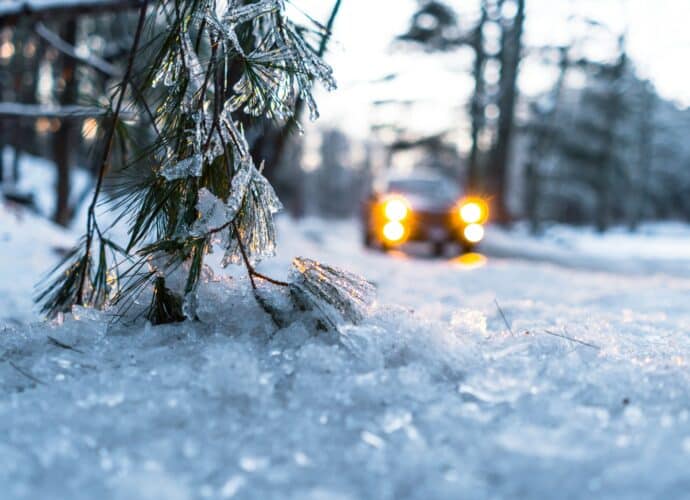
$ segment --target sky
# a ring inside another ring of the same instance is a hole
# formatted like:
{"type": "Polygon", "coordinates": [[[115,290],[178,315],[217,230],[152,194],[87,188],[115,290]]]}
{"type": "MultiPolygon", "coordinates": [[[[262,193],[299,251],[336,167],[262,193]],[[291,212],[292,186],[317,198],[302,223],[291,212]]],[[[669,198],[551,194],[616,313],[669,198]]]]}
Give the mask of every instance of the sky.
{"type": "MultiPolygon", "coordinates": [[[[334,68],[339,87],[333,94],[318,93],[323,125],[343,127],[351,134],[362,137],[368,136],[372,125],[394,122],[405,123],[405,127],[432,133],[456,127],[461,149],[466,136],[463,129],[463,107],[471,93],[472,83],[466,71],[472,60],[470,51],[430,57],[411,47],[392,44],[395,36],[405,31],[416,5],[415,0],[343,0],[327,60],[334,68]],[[406,106],[388,105],[372,106],[372,102],[391,100],[415,101],[406,106]],[[394,80],[381,82],[382,78],[393,73],[399,74],[394,80]]],[[[687,18],[690,13],[690,0],[527,0],[525,43],[527,47],[566,42],[570,38],[573,26],[566,21],[572,14],[604,20],[616,34],[627,30],[629,52],[641,76],[650,79],[663,97],[676,101],[681,106],[690,106],[690,70],[687,66],[690,42],[687,18]]],[[[519,86],[524,94],[533,94],[548,88],[552,82],[551,75],[542,68],[525,60],[519,86]]],[[[298,8],[325,22],[333,2],[322,0],[291,0],[298,8]]],[[[453,0],[460,10],[477,0],[453,0]]]]}

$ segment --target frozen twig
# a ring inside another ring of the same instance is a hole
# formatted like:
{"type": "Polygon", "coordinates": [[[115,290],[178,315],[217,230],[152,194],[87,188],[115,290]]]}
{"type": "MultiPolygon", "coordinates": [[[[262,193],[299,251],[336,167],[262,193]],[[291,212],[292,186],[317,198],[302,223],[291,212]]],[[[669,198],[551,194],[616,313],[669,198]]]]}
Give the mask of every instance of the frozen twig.
{"type": "Polygon", "coordinates": [[[236,223],[232,221],[233,228],[237,236],[237,240],[241,255],[249,276],[253,290],[256,290],[257,288],[254,278],[258,278],[278,286],[288,287],[289,283],[271,278],[255,270],[249,259],[243,242],[239,234],[236,223]]]}

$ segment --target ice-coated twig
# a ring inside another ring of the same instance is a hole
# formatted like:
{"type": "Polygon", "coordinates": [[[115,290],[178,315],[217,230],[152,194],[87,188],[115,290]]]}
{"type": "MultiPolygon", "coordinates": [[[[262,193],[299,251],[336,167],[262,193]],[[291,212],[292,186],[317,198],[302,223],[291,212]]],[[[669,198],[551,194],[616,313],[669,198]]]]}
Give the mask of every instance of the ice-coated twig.
{"type": "MultiPolygon", "coordinates": [[[[256,283],[254,279],[255,277],[276,285],[285,287],[289,286],[289,283],[274,279],[256,271],[256,270],[249,259],[244,244],[238,234],[237,240],[241,255],[249,276],[252,287],[255,291],[257,288],[256,283]]],[[[237,227],[234,222],[232,224],[235,231],[237,232],[237,227]]]]}
{"type": "Polygon", "coordinates": [[[275,12],[282,8],[283,0],[263,0],[253,4],[236,6],[236,2],[230,2],[228,10],[223,16],[222,20],[227,24],[232,26],[246,22],[269,13],[275,12]]]}

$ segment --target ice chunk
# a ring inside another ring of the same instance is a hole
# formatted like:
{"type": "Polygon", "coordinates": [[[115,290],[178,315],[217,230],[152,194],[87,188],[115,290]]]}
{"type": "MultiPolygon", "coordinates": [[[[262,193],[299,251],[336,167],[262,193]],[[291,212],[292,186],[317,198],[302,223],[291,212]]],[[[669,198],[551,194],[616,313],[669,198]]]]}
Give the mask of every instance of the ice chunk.
{"type": "Polygon", "coordinates": [[[407,410],[394,408],[386,411],[381,420],[382,420],[381,425],[383,430],[386,434],[390,434],[400,429],[405,428],[411,424],[413,419],[411,413],[407,410]]]}
{"type": "Polygon", "coordinates": [[[362,441],[371,446],[378,449],[385,447],[385,442],[382,438],[375,434],[368,431],[361,431],[361,437],[362,441]]]}
{"type": "Polygon", "coordinates": [[[199,189],[197,205],[198,217],[191,230],[192,235],[198,236],[202,236],[212,231],[217,230],[232,220],[233,214],[224,201],[217,197],[206,188],[199,189]]]}
{"type": "Polygon", "coordinates": [[[171,181],[188,177],[199,177],[202,175],[203,167],[203,161],[201,155],[196,154],[194,155],[174,163],[167,165],[160,170],[158,173],[168,181],[171,181]]]}
{"type": "Polygon", "coordinates": [[[182,306],[182,311],[185,317],[192,320],[196,319],[198,306],[198,298],[196,290],[193,290],[185,294],[182,306]]]}
{"type": "Polygon", "coordinates": [[[220,494],[222,498],[230,498],[234,497],[247,482],[243,476],[239,475],[234,475],[229,479],[227,480],[221,489],[220,494]]]}
{"type": "Polygon", "coordinates": [[[487,318],[482,312],[469,309],[460,309],[452,314],[451,325],[456,328],[459,334],[470,334],[482,336],[487,336],[487,318]]]}

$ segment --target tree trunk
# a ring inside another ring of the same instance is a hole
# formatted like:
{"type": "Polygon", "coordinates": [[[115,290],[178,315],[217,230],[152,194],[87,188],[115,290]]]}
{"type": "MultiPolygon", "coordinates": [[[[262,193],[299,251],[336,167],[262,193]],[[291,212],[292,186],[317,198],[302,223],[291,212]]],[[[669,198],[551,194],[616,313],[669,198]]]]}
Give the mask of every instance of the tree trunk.
{"type": "MultiPolygon", "coordinates": [[[[0,185],[4,183],[5,177],[5,164],[4,160],[5,138],[5,125],[1,118],[0,121],[0,185]]],[[[2,94],[0,90],[0,99],[2,99],[2,94]]]]}
{"type": "MultiPolygon", "coordinates": [[[[15,30],[14,39],[16,40],[15,53],[12,63],[12,74],[13,100],[22,103],[37,103],[38,84],[40,68],[40,62],[43,56],[43,45],[31,35],[30,29],[25,23],[21,23],[15,30]],[[35,48],[32,52],[28,50],[30,43],[35,43],[35,48]]],[[[37,143],[36,136],[35,121],[9,118],[3,122],[8,135],[12,136],[10,143],[13,149],[12,172],[12,182],[16,184],[20,181],[21,172],[20,165],[21,156],[23,151],[36,153],[35,147],[37,143]]]]}
{"type": "MultiPolygon", "coordinates": [[[[6,129],[5,122],[0,117],[0,186],[5,179],[5,172],[4,151],[6,144],[6,129]]],[[[0,102],[5,101],[5,96],[4,75],[0,72],[0,102]]]]}
{"type": "Polygon", "coordinates": [[[515,106],[517,99],[517,84],[518,70],[521,57],[522,37],[525,13],[525,0],[511,0],[517,3],[517,11],[515,17],[508,26],[504,26],[501,38],[501,51],[500,55],[501,67],[499,85],[500,93],[498,101],[499,113],[496,141],[491,153],[490,165],[491,169],[491,179],[496,202],[494,206],[494,220],[503,223],[509,222],[510,216],[507,206],[508,163],[513,132],[515,106]]]}
{"type": "Polygon", "coordinates": [[[568,51],[569,47],[559,47],[559,75],[550,96],[552,108],[543,115],[538,117],[543,128],[533,138],[525,168],[525,177],[526,185],[524,202],[526,215],[530,225],[530,232],[537,235],[541,229],[540,201],[542,196],[542,181],[540,164],[551,149],[557,134],[556,117],[567,73],[569,68],[568,51]]]}
{"type": "Polygon", "coordinates": [[[596,228],[598,232],[604,232],[610,225],[612,212],[611,201],[617,159],[615,151],[618,126],[622,116],[622,107],[623,91],[620,87],[621,80],[624,75],[627,64],[627,56],[624,45],[625,39],[621,36],[620,47],[620,55],[618,61],[612,69],[612,83],[613,91],[609,99],[609,103],[605,109],[606,131],[603,142],[604,158],[602,162],[599,175],[596,180],[595,189],[597,200],[597,207],[595,219],[596,228]]]}
{"type": "MultiPolygon", "coordinates": [[[[74,132],[79,122],[74,120],[62,120],[58,131],[54,134],[53,152],[57,170],[56,193],[56,202],[54,216],[54,222],[64,226],[68,225],[71,218],[71,211],[69,203],[70,187],[70,175],[74,132]]],[[[78,88],[76,76],[76,64],[74,59],[61,55],[61,79],[65,83],[59,100],[61,105],[75,104],[77,100],[78,88]]],[[[74,18],[65,22],[61,31],[61,38],[71,45],[76,46],[77,22],[74,18]]]]}
{"type": "Polygon", "coordinates": [[[644,210],[648,196],[647,183],[651,167],[654,129],[654,93],[645,85],[642,98],[642,108],[639,116],[638,141],[638,153],[639,175],[635,192],[634,204],[629,222],[629,227],[630,231],[635,231],[644,215],[644,210]]]}
{"type": "Polygon", "coordinates": [[[480,132],[484,126],[484,70],[486,59],[486,55],[484,51],[483,27],[487,19],[487,8],[486,1],[483,1],[481,7],[481,15],[480,20],[475,29],[472,42],[475,55],[472,73],[475,85],[473,96],[470,105],[471,131],[471,147],[468,160],[468,164],[467,177],[466,181],[468,190],[472,193],[478,192],[481,186],[481,167],[479,163],[479,147],[478,142],[480,132]]]}

